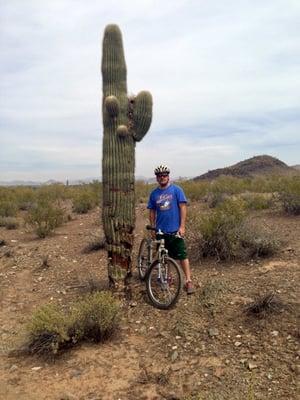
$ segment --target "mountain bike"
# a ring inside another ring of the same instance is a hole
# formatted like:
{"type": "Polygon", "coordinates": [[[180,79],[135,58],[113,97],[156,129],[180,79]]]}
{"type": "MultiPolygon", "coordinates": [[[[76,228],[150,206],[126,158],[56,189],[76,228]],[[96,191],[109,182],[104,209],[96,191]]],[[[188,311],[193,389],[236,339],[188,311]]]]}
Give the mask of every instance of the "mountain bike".
{"type": "MultiPolygon", "coordinates": [[[[151,238],[144,238],[141,242],[138,254],[137,265],[140,279],[145,281],[148,296],[151,302],[156,308],[163,309],[168,309],[175,305],[179,297],[180,291],[182,287],[182,280],[181,269],[175,260],[168,256],[168,251],[165,247],[165,242],[164,238],[159,238],[155,240],[151,238]]],[[[147,224],[146,230],[156,230],[147,224]]],[[[167,235],[159,230],[156,235],[167,235]]]]}

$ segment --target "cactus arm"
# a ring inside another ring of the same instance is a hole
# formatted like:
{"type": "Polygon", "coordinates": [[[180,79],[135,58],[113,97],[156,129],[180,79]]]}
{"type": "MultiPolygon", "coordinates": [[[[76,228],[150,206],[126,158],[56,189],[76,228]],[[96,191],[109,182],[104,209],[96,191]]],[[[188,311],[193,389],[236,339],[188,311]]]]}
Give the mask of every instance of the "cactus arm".
{"type": "Polygon", "coordinates": [[[127,87],[126,78],[127,74],[124,51],[123,48],[121,31],[117,25],[111,24],[106,26],[104,33],[103,44],[102,65],[103,91],[104,97],[111,95],[117,95],[121,93],[127,94],[127,87]]]}
{"type": "Polygon", "coordinates": [[[134,103],[132,119],[133,125],[133,137],[135,141],[141,141],[149,129],[152,119],[152,103],[153,105],[151,93],[147,91],[141,91],[135,98],[134,103]]]}

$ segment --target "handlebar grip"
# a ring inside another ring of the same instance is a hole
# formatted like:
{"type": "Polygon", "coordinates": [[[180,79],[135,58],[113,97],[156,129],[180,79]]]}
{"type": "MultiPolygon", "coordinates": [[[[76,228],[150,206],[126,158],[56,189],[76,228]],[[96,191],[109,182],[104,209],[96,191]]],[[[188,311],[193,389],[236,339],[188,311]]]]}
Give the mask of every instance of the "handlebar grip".
{"type": "Polygon", "coordinates": [[[149,230],[156,231],[156,228],[155,228],[150,225],[146,225],[146,229],[149,230]]]}

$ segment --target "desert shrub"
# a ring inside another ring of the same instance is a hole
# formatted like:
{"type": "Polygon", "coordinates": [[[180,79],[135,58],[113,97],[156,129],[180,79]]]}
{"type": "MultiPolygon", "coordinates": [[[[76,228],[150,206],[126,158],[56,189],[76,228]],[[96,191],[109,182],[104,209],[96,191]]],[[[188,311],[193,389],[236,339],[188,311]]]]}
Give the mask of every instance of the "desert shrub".
{"type": "Polygon", "coordinates": [[[62,224],[64,220],[64,211],[60,208],[54,206],[47,202],[39,202],[30,210],[26,218],[26,223],[33,227],[36,233],[40,238],[44,238],[50,234],[56,228],[62,224]]]}
{"type": "Polygon", "coordinates": [[[190,202],[191,201],[201,201],[207,194],[209,192],[210,182],[204,181],[193,181],[190,180],[186,181],[182,181],[178,182],[180,185],[184,190],[186,195],[190,202]]]}
{"type": "Polygon", "coordinates": [[[280,196],[280,200],[282,204],[283,209],[287,214],[294,215],[300,215],[300,193],[293,193],[289,192],[291,193],[281,193],[280,196]]]}
{"type": "Polygon", "coordinates": [[[70,336],[70,318],[67,318],[56,305],[44,305],[34,312],[30,321],[26,328],[28,335],[28,349],[30,353],[41,355],[55,354],[60,350],[68,346],[72,339],[70,336]]]}
{"type": "Polygon", "coordinates": [[[227,200],[212,213],[201,218],[199,222],[199,229],[202,236],[200,245],[201,251],[203,257],[210,256],[215,256],[221,260],[227,260],[233,258],[235,258],[238,252],[239,244],[239,237],[238,235],[240,228],[245,216],[244,205],[240,200],[227,200]]]}
{"type": "Polygon", "coordinates": [[[73,200],[73,211],[79,214],[83,214],[86,213],[95,207],[96,204],[95,199],[93,193],[89,192],[79,192],[73,200]]]}
{"type": "Polygon", "coordinates": [[[295,177],[282,178],[276,187],[279,199],[285,212],[292,215],[300,215],[300,176],[293,176],[295,177]]]}
{"type": "Polygon", "coordinates": [[[0,217],[0,227],[4,227],[9,230],[16,229],[18,228],[19,224],[17,219],[13,217],[0,217]]]}
{"type": "Polygon", "coordinates": [[[35,189],[28,187],[18,187],[14,188],[14,193],[18,209],[25,211],[31,208],[33,205],[35,201],[35,189]]]}
{"type": "Polygon", "coordinates": [[[246,314],[254,316],[258,318],[263,318],[271,314],[276,313],[283,309],[284,305],[280,298],[273,292],[271,292],[264,294],[260,294],[249,304],[245,307],[246,314]]]}
{"type": "Polygon", "coordinates": [[[215,315],[216,312],[221,305],[224,304],[224,296],[229,289],[227,283],[221,280],[211,279],[205,282],[201,290],[197,296],[197,303],[202,307],[196,312],[203,313],[203,308],[207,309],[211,315],[215,315]]]}
{"type": "Polygon", "coordinates": [[[46,185],[39,187],[36,191],[36,197],[38,202],[58,202],[58,203],[66,199],[67,197],[66,188],[64,185],[60,184],[52,184],[50,185],[46,185]]]}
{"type": "Polygon", "coordinates": [[[241,227],[239,234],[240,248],[240,256],[246,258],[268,257],[273,255],[277,252],[280,247],[281,243],[274,235],[274,234],[265,228],[251,225],[248,223],[244,223],[241,227]]]}
{"type": "Polygon", "coordinates": [[[101,203],[102,191],[102,186],[101,182],[95,180],[88,184],[83,184],[71,186],[67,187],[67,197],[72,201],[73,207],[73,211],[79,213],[86,213],[93,208],[101,203]]]}
{"type": "Polygon", "coordinates": [[[72,311],[74,337],[78,340],[87,339],[97,341],[106,339],[112,335],[116,328],[119,322],[119,305],[113,297],[111,293],[103,291],[104,292],[95,292],[89,294],[76,304],[72,311]]]}
{"type": "Polygon", "coordinates": [[[154,189],[156,185],[154,184],[150,184],[146,182],[140,180],[135,182],[135,197],[136,203],[147,203],[150,192],[154,189]]]}
{"type": "Polygon", "coordinates": [[[228,195],[224,193],[218,192],[211,192],[213,193],[209,193],[206,198],[209,208],[216,208],[216,207],[221,205],[224,201],[228,199],[228,195]]]}
{"type": "Polygon", "coordinates": [[[105,248],[105,237],[103,236],[93,236],[87,246],[84,248],[83,253],[89,253],[95,251],[101,250],[105,248]]]}
{"type": "Polygon", "coordinates": [[[55,305],[44,305],[34,312],[30,321],[26,328],[28,338],[27,341],[27,347],[30,353],[49,356],[58,354],[61,351],[72,346],[78,342],[84,340],[98,341],[108,339],[114,332],[117,328],[120,320],[120,309],[119,304],[113,297],[111,293],[102,291],[89,294],[78,300],[70,309],[68,313],[63,311],[55,305]]]}
{"type": "Polygon", "coordinates": [[[250,225],[246,219],[245,205],[243,201],[239,199],[235,200],[227,200],[211,212],[205,215],[193,212],[190,214],[187,232],[187,240],[189,244],[189,252],[191,260],[195,262],[204,257],[210,256],[216,257],[220,260],[241,259],[245,259],[257,257],[266,257],[274,254],[280,246],[280,241],[273,237],[272,233],[266,229],[261,227],[250,225]]]}
{"type": "Polygon", "coordinates": [[[241,196],[244,201],[247,208],[251,210],[262,210],[271,208],[273,204],[273,199],[272,197],[261,194],[256,194],[246,193],[241,196]]]}
{"type": "Polygon", "coordinates": [[[12,217],[16,216],[17,210],[17,206],[14,200],[12,199],[5,199],[0,201],[0,217],[12,217]]]}

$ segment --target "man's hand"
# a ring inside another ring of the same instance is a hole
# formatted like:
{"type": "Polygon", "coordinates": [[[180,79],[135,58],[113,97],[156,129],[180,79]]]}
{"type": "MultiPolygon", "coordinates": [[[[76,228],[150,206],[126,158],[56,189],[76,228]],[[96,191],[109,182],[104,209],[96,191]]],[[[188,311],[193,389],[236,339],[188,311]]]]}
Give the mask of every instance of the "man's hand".
{"type": "Polygon", "coordinates": [[[178,234],[182,237],[184,237],[185,233],[185,227],[184,226],[180,226],[178,232],[178,234]]]}

